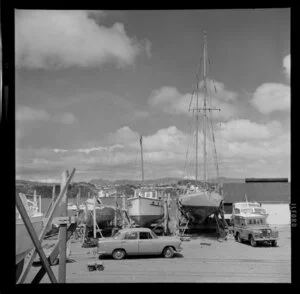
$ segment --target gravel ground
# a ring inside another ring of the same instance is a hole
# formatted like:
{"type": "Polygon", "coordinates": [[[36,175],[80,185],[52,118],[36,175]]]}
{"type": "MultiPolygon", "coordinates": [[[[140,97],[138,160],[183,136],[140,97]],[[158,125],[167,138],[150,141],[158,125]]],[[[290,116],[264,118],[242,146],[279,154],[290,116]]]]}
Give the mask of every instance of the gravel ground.
{"type": "MultiPolygon", "coordinates": [[[[94,261],[99,261],[98,256],[93,254],[93,248],[81,248],[80,242],[71,243],[71,253],[70,257],[74,262],[67,263],[67,283],[120,283],[145,282],[178,283],[193,282],[224,283],[228,282],[233,283],[291,283],[291,253],[290,228],[282,228],[279,233],[278,247],[261,246],[253,248],[248,244],[243,244],[237,243],[230,235],[227,241],[220,242],[215,238],[203,237],[193,238],[189,241],[182,241],[183,251],[171,259],[165,259],[161,257],[131,257],[125,260],[117,261],[109,257],[101,258],[104,266],[104,271],[97,271],[89,272],[87,269],[88,262],[94,261]],[[205,244],[201,245],[201,243],[207,243],[211,245],[205,244]]],[[[30,283],[40,267],[32,267],[25,283],[30,283]]],[[[58,266],[53,266],[52,268],[57,278],[58,275],[58,266]]],[[[42,283],[50,283],[49,279],[47,275],[43,278],[42,283]]]]}

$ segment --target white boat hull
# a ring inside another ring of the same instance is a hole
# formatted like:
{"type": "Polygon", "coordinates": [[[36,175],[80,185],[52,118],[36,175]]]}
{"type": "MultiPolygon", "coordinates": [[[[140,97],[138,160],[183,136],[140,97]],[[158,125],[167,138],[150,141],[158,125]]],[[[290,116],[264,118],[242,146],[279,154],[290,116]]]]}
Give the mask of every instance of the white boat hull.
{"type": "MultiPolygon", "coordinates": [[[[24,259],[29,252],[34,248],[34,245],[31,240],[30,236],[24,223],[21,219],[16,219],[16,264],[17,264],[24,259]]],[[[31,222],[36,233],[38,237],[43,228],[43,215],[39,216],[36,216],[30,217],[31,222]]]]}
{"type": "Polygon", "coordinates": [[[157,221],[161,219],[164,215],[163,203],[162,200],[145,198],[143,197],[135,197],[137,198],[132,198],[127,200],[128,208],[128,214],[131,219],[135,221],[136,224],[143,227],[144,226],[148,226],[157,221]]]}

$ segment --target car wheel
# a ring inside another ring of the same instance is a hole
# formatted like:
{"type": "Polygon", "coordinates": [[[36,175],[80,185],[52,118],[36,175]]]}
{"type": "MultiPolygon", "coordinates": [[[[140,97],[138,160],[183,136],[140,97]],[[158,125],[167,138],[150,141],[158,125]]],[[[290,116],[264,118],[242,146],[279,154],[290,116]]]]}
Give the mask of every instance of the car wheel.
{"type": "Polygon", "coordinates": [[[170,246],[166,247],[163,251],[163,256],[166,258],[172,258],[174,255],[174,249],[171,247],[170,246]]]}
{"type": "Polygon", "coordinates": [[[236,235],[236,241],[240,243],[242,242],[241,237],[240,239],[240,235],[238,232],[236,235]]]}
{"type": "Polygon", "coordinates": [[[252,235],[250,238],[250,243],[252,247],[254,247],[258,244],[257,243],[254,239],[252,235]]]}
{"type": "Polygon", "coordinates": [[[112,255],[114,259],[119,260],[124,259],[126,254],[125,250],[121,249],[117,249],[113,251],[112,255]]]}
{"type": "Polygon", "coordinates": [[[277,241],[275,240],[274,239],[271,243],[272,247],[277,247],[277,241]]]}

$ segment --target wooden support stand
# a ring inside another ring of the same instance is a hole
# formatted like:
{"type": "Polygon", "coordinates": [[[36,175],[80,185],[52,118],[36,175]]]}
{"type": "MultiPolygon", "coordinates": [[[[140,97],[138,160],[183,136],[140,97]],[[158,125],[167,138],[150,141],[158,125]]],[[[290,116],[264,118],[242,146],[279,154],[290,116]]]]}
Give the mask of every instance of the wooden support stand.
{"type": "MultiPolygon", "coordinates": [[[[44,238],[47,232],[49,226],[52,222],[52,220],[61,200],[64,196],[67,190],[69,184],[71,180],[75,173],[75,168],[72,172],[68,178],[63,176],[65,180],[60,193],[51,208],[49,213],[47,217],[44,221],[44,226],[40,235],[38,239],[36,235],[26,211],[19,196],[16,197],[16,204],[19,211],[25,224],[29,234],[35,246],[31,255],[30,259],[27,264],[24,270],[19,279],[19,283],[24,283],[25,280],[28,274],[32,264],[35,258],[37,253],[38,253],[41,259],[43,266],[48,274],[50,278],[51,282],[55,283],[57,282],[48,262],[45,255],[41,245],[44,238]]],[[[64,240],[66,241],[66,237],[64,240]]]]}

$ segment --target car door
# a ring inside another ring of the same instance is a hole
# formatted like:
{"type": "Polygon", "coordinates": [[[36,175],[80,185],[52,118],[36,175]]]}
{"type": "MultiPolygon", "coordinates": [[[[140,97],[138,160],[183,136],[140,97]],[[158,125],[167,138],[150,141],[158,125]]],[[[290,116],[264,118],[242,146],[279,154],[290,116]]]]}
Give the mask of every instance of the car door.
{"type": "Polygon", "coordinates": [[[149,231],[140,231],[139,234],[139,242],[138,240],[139,248],[139,254],[141,255],[146,254],[144,255],[151,254],[157,254],[156,249],[157,245],[155,242],[155,241],[149,231]]]}
{"type": "Polygon", "coordinates": [[[138,246],[138,232],[127,232],[125,235],[123,240],[121,240],[121,247],[125,250],[128,255],[135,255],[139,253],[138,246]]]}

